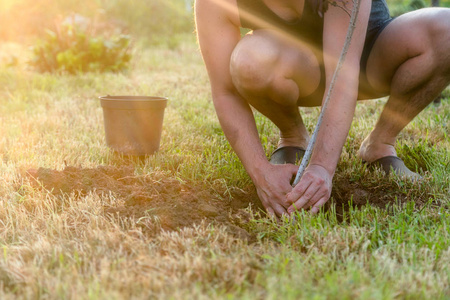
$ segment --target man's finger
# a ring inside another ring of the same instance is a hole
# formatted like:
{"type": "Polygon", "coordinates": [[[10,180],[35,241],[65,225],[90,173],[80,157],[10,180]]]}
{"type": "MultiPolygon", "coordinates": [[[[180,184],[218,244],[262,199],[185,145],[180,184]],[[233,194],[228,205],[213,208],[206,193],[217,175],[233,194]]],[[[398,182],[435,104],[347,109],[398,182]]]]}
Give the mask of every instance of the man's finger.
{"type": "Polygon", "coordinates": [[[263,203],[267,213],[276,217],[280,217],[283,215],[287,214],[287,210],[281,205],[277,203],[263,203]]]}
{"type": "Polygon", "coordinates": [[[266,210],[269,216],[273,218],[277,218],[276,217],[275,211],[270,207],[267,207],[266,210]]]}
{"type": "Polygon", "coordinates": [[[289,204],[293,204],[294,203],[301,197],[302,197],[311,184],[312,182],[311,178],[305,176],[292,190],[293,191],[289,192],[286,196],[286,199],[289,204]]]}
{"type": "Polygon", "coordinates": [[[320,189],[315,184],[311,184],[308,188],[298,200],[287,210],[290,215],[293,211],[302,209],[303,208],[311,202],[311,206],[312,205],[320,199],[319,195],[317,195],[317,194],[320,189]]]}
{"type": "Polygon", "coordinates": [[[328,198],[326,197],[321,198],[317,203],[316,201],[316,203],[311,209],[311,211],[310,209],[311,214],[317,214],[320,210],[320,209],[328,200],[328,198]]]}
{"type": "Polygon", "coordinates": [[[282,206],[278,204],[274,204],[272,207],[273,211],[274,210],[277,217],[282,217],[280,216],[286,215],[288,214],[286,209],[282,206]]]}
{"type": "Polygon", "coordinates": [[[323,198],[327,195],[327,191],[325,187],[323,186],[321,186],[314,196],[301,208],[306,209],[315,206],[316,202],[317,203],[323,198]]]}

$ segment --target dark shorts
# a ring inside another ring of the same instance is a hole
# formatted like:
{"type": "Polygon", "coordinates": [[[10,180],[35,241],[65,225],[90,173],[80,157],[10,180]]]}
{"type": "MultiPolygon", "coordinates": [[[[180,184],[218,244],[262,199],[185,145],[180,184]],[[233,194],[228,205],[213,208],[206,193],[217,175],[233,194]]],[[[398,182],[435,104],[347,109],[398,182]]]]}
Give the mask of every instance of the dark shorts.
{"type": "MultiPolygon", "coordinates": [[[[389,10],[385,1],[386,0],[373,0],[366,35],[366,39],[361,57],[360,68],[360,90],[364,90],[368,88],[368,85],[366,75],[366,67],[369,56],[377,38],[385,28],[393,19],[390,15],[389,10]]],[[[326,80],[324,66],[321,66],[321,77],[319,87],[311,95],[298,99],[298,106],[316,106],[320,104],[324,96],[326,80]]]]}
{"type": "Polygon", "coordinates": [[[366,34],[366,38],[361,58],[361,71],[364,72],[366,67],[367,62],[369,55],[376,40],[385,27],[393,20],[390,15],[386,2],[383,0],[372,0],[372,6],[366,34]]]}

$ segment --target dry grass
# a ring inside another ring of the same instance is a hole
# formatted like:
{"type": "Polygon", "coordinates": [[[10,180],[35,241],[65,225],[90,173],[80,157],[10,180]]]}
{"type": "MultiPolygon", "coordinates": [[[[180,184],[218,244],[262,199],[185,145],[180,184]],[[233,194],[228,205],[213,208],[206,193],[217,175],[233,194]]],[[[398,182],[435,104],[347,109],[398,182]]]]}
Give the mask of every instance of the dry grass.
{"type": "MultiPolygon", "coordinates": [[[[152,236],[145,234],[142,227],[145,222],[158,222],[157,218],[145,220],[106,214],[104,207],[118,207],[124,203],[115,193],[57,196],[32,184],[31,180],[23,175],[25,169],[42,167],[61,170],[68,165],[91,169],[99,165],[121,165],[125,161],[115,156],[105,145],[102,113],[97,97],[106,94],[139,94],[165,96],[171,98],[166,111],[160,152],[142,162],[134,162],[136,176],[158,172],[185,182],[204,182],[213,195],[230,188],[249,188],[251,182],[225,140],[215,116],[211,101],[207,76],[195,43],[186,43],[173,50],[159,48],[137,51],[133,67],[129,74],[91,74],[72,76],[37,74],[27,69],[22,60],[15,68],[0,67],[0,243],[3,254],[0,258],[0,299],[150,299],[154,298],[191,299],[281,299],[393,299],[444,299],[450,297],[449,280],[450,273],[449,154],[449,128],[450,104],[447,97],[440,107],[430,107],[406,129],[398,146],[400,154],[412,158],[407,164],[425,166],[426,183],[415,186],[367,172],[355,157],[356,148],[373,125],[384,100],[359,105],[336,177],[351,180],[372,189],[388,187],[406,195],[411,203],[383,209],[370,206],[349,209],[341,219],[332,210],[314,217],[301,213],[296,222],[277,223],[257,216],[256,210],[246,210],[251,217],[236,223],[256,237],[252,243],[230,235],[228,229],[214,224],[205,224],[152,236]]],[[[257,114],[258,125],[268,154],[276,146],[276,128],[257,114]]],[[[317,116],[317,109],[305,110],[305,119],[311,129],[317,116]]],[[[0,45],[4,58],[10,50],[28,52],[17,45],[0,45]]]]}

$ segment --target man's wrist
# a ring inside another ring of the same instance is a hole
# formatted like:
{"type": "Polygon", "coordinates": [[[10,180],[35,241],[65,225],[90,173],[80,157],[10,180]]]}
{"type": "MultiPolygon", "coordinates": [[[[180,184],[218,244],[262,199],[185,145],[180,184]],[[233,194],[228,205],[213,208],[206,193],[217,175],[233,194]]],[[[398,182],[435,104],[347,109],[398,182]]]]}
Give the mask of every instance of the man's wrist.
{"type": "Polygon", "coordinates": [[[313,166],[322,168],[323,169],[332,177],[334,176],[337,164],[326,164],[314,162],[310,162],[309,166],[313,166]]]}
{"type": "Polygon", "coordinates": [[[259,181],[259,179],[265,172],[270,165],[270,163],[264,156],[264,159],[259,159],[255,161],[250,165],[246,167],[247,172],[254,183],[259,181]]]}

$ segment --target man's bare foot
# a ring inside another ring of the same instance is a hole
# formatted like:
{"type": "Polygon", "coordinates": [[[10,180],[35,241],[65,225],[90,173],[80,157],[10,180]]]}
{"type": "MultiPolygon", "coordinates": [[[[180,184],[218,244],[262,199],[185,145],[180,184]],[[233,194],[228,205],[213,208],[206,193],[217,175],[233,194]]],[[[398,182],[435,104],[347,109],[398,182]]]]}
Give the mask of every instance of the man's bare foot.
{"type": "Polygon", "coordinates": [[[358,156],[365,162],[370,163],[375,161],[383,157],[392,156],[397,156],[395,148],[392,144],[383,143],[376,141],[369,135],[362,143],[358,152],[358,156]]]}
{"type": "Polygon", "coordinates": [[[289,146],[294,146],[299,147],[303,149],[306,149],[308,145],[309,141],[309,137],[308,136],[304,137],[285,137],[281,136],[278,142],[277,148],[279,148],[289,146]]]}

